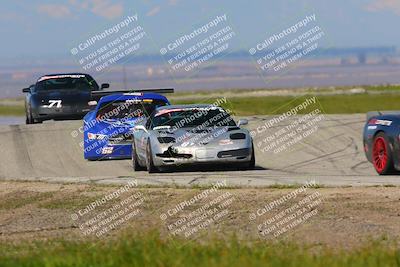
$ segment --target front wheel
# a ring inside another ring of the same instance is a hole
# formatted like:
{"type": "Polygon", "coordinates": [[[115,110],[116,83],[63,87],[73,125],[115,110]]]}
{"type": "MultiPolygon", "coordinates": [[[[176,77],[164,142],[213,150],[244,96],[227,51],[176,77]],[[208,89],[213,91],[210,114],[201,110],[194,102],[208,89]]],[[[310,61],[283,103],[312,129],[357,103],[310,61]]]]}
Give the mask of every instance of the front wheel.
{"type": "Polygon", "coordinates": [[[147,143],[146,154],[146,164],[148,173],[154,173],[158,171],[157,167],[155,165],[154,167],[153,157],[151,149],[150,139],[147,143]]]}
{"type": "Polygon", "coordinates": [[[26,124],[34,124],[35,123],[30,112],[28,113],[27,111],[26,116],[26,124]]]}
{"type": "Polygon", "coordinates": [[[393,170],[394,169],[392,152],[389,141],[385,133],[381,132],[376,135],[373,141],[372,154],[372,160],[374,167],[378,174],[383,175],[390,174],[393,170]]]}
{"type": "Polygon", "coordinates": [[[132,147],[132,162],[133,170],[136,171],[141,171],[145,169],[139,164],[138,157],[136,152],[136,148],[135,143],[133,140],[132,147]]]}
{"type": "Polygon", "coordinates": [[[252,152],[251,159],[249,163],[249,169],[254,169],[255,167],[255,155],[254,146],[252,142],[252,152]]]}

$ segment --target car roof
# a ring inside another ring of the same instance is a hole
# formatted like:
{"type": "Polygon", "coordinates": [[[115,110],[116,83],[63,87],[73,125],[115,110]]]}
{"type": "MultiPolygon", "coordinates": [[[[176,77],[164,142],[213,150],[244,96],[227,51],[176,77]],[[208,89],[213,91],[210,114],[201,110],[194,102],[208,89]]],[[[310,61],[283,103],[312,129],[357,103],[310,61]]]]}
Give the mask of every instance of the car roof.
{"type": "Polygon", "coordinates": [[[156,93],[115,93],[117,94],[113,94],[105,96],[104,96],[100,99],[99,103],[102,102],[121,101],[137,99],[146,99],[163,100],[168,103],[168,99],[164,96],[156,93]]]}

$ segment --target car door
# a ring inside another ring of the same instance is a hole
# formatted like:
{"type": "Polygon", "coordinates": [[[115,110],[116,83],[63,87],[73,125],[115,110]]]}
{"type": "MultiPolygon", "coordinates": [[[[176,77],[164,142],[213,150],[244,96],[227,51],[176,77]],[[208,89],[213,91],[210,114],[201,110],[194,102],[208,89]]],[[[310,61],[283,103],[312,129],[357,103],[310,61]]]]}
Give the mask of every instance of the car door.
{"type": "Polygon", "coordinates": [[[148,131],[146,125],[147,125],[147,121],[145,120],[136,125],[139,127],[135,127],[134,139],[136,150],[137,155],[142,161],[146,159],[146,141],[148,138],[148,131]]]}

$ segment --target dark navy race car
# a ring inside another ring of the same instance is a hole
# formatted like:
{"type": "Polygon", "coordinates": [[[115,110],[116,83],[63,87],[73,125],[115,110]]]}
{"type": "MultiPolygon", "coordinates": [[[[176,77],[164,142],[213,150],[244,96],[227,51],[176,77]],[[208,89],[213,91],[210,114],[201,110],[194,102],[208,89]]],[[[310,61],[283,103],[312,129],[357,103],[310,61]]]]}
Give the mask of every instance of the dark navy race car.
{"type": "Polygon", "coordinates": [[[138,122],[147,118],[156,108],[170,104],[167,98],[157,93],[172,93],[174,89],[145,89],[141,90],[135,90],[128,93],[121,91],[108,95],[103,96],[99,101],[95,109],[91,111],[85,116],[83,121],[84,143],[84,158],[90,160],[113,159],[131,158],[132,150],[132,129],[138,122]]]}
{"type": "Polygon", "coordinates": [[[383,175],[392,173],[396,171],[400,171],[400,111],[386,111],[384,112],[369,112],[367,115],[367,121],[364,127],[363,140],[365,153],[367,158],[373,165],[378,174],[383,175]]]}
{"type": "Polygon", "coordinates": [[[93,93],[109,87],[109,84],[102,84],[100,88],[97,83],[90,75],[81,73],[69,73],[67,74],[51,74],[40,77],[35,84],[22,90],[26,95],[25,103],[26,117],[26,124],[40,123],[46,120],[81,119],[88,112],[95,107],[95,103],[102,95],[93,95],[93,93]]]}

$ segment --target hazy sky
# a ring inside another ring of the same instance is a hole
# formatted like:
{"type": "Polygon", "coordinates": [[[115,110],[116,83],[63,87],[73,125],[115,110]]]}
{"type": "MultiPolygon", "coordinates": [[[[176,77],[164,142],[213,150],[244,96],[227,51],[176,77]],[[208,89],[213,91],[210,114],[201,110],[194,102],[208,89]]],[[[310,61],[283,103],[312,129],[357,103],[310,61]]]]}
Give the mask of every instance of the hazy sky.
{"type": "Polygon", "coordinates": [[[400,22],[400,0],[281,0],[270,1],[264,0],[223,0],[219,1],[203,0],[169,0],[159,1],[147,0],[140,1],[114,0],[62,0],[58,1],[16,0],[10,1],[2,0],[0,10],[1,58],[11,58],[19,56],[70,56],[70,49],[85,38],[119,22],[128,15],[138,14],[139,22],[144,28],[152,43],[140,53],[157,53],[163,45],[180,34],[192,30],[195,26],[208,21],[215,15],[227,14],[229,23],[237,34],[231,48],[235,50],[248,49],[271,34],[290,26],[306,15],[315,14],[317,22],[324,30],[327,37],[322,41],[322,45],[332,47],[374,46],[389,45],[400,46],[399,26],[400,22]]]}

